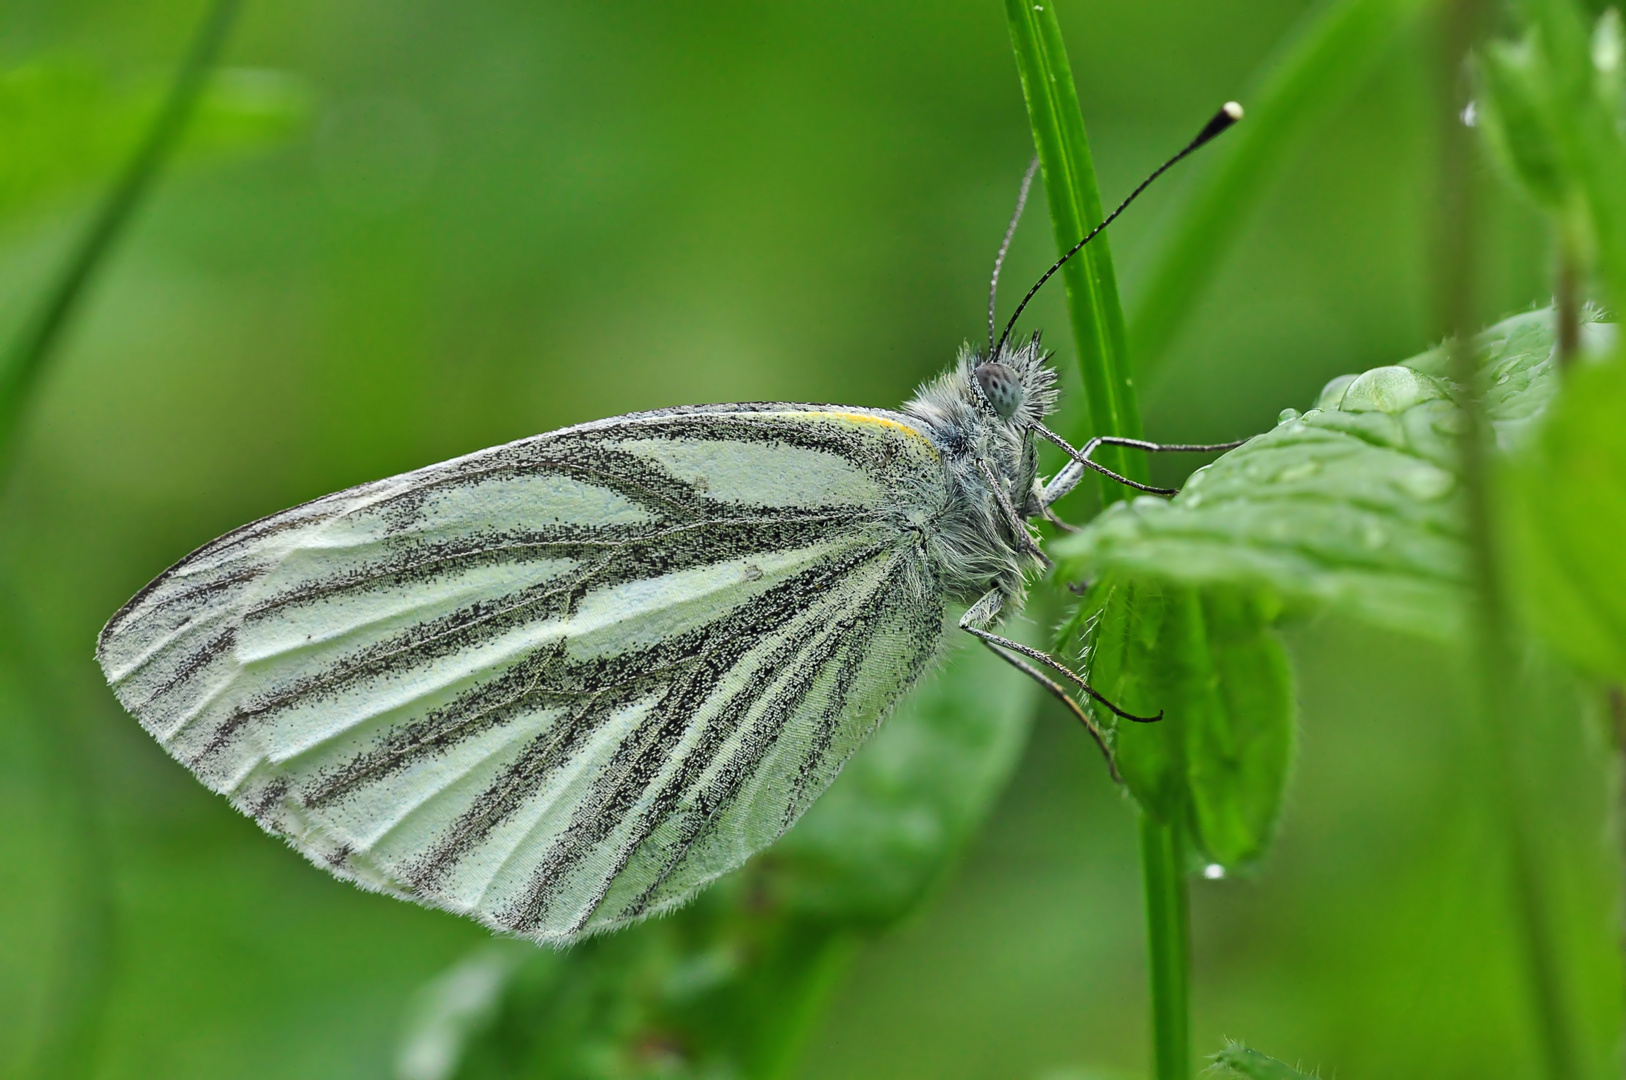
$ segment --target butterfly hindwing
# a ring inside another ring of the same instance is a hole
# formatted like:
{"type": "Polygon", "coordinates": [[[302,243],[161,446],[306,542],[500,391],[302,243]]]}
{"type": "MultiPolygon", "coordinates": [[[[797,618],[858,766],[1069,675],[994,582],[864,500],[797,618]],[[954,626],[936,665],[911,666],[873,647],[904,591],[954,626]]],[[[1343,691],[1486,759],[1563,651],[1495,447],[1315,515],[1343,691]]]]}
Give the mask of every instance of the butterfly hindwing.
{"type": "Polygon", "coordinates": [[[107,624],[97,654],[120,699],[175,757],[247,813],[336,874],[542,940],[565,941],[670,907],[773,840],[794,821],[930,660],[940,637],[943,603],[918,538],[945,498],[935,449],[897,414],[811,406],[722,406],[630,416],[545,435],[339,493],[249,525],[206,546],[157,579],[107,624]]]}

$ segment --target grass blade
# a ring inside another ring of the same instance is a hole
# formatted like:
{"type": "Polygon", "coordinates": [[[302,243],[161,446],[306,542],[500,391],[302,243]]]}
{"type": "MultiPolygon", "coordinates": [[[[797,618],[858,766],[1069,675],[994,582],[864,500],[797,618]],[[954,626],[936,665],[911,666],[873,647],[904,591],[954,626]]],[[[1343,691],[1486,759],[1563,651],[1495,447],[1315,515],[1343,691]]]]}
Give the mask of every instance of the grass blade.
{"type": "MultiPolygon", "coordinates": [[[[1069,250],[1104,218],[1089,146],[1053,1],[1006,0],[1009,29],[1041,165],[1059,254],[1069,250]]],[[[1182,842],[1178,821],[1167,825],[1147,815],[1142,818],[1142,849],[1147,908],[1156,1080],[1187,1080],[1191,1074],[1189,1026],[1190,956],[1187,881],[1178,857],[1182,842]]],[[[1128,362],[1123,314],[1112,263],[1109,238],[1102,234],[1062,268],[1068,303],[1094,435],[1140,435],[1141,422],[1128,362]]],[[[1145,477],[1143,458],[1115,451],[1108,467],[1139,480],[1145,477]]],[[[1105,505],[1125,499],[1125,488],[1103,477],[1102,496],[1105,505]]]]}
{"type": "MultiPolygon", "coordinates": [[[[1035,4],[1027,0],[1005,0],[1011,37],[1041,167],[1059,254],[1067,251],[1103,219],[1103,213],[1087,135],[1053,3],[1035,4]]],[[[1094,434],[1138,437],[1142,429],[1128,362],[1124,318],[1111,256],[1110,238],[1102,234],[1061,269],[1094,434]]],[[[1129,460],[1114,447],[1110,468],[1136,478],[1143,478],[1142,462],[1129,460]]],[[[1123,497],[1125,489],[1102,476],[1103,500],[1110,503],[1123,497]]]]}

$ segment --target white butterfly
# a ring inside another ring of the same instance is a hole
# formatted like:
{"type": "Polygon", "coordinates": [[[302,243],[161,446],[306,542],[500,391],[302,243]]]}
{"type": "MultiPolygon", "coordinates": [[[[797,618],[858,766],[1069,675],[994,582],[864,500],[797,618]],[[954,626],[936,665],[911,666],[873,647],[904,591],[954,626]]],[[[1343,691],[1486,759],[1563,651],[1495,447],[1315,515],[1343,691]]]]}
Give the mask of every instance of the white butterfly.
{"type": "Polygon", "coordinates": [[[1037,338],[1009,348],[1007,332],[984,356],[971,350],[899,411],[781,403],[702,406],[633,414],[552,432],[328,496],[228,533],[162,574],[108,622],[97,656],[119,699],[168,752],[244,812],[336,875],[538,940],[560,943],[668,910],[784,833],[939,652],[948,606],[969,605],[959,624],[1064,699],[1106,750],[1103,734],[1038,663],[1091,690],[1061,663],[989,629],[1022,602],[1027,577],[1047,564],[1027,523],[1078,482],[1097,443],[1071,449],[1041,423],[1057,394],[1037,338]],[[1058,443],[1075,460],[1046,486],[1037,480],[1035,435],[1058,443]]]}

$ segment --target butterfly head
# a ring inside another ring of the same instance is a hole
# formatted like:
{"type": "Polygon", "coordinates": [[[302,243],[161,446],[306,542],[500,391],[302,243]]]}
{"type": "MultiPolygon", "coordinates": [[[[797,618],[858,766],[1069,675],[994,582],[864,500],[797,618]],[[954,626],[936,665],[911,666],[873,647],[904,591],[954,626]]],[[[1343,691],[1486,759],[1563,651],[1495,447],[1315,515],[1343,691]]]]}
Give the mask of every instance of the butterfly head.
{"type": "Polygon", "coordinates": [[[1036,334],[1019,346],[1001,348],[996,355],[985,357],[975,353],[962,353],[961,366],[964,377],[964,390],[972,407],[985,416],[996,418],[1022,432],[1054,409],[1057,397],[1055,373],[1046,365],[1047,357],[1036,334]]]}

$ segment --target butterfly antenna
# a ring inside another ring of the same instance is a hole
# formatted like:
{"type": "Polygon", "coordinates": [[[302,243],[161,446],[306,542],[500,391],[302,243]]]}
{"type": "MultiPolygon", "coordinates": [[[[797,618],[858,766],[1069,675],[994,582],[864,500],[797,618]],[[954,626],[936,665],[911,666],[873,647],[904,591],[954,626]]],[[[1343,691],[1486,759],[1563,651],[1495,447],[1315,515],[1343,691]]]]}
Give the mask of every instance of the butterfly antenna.
{"type": "Polygon", "coordinates": [[[1021,183],[1015,208],[994,263],[989,290],[988,332],[989,355],[992,359],[996,329],[996,317],[997,288],[1003,263],[1025,208],[1031,185],[1039,165],[1039,157],[1035,155],[1029,165],[1021,183]]]}
{"type": "Polygon", "coordinates": [[[1018,304],[999,339],[997,347],[991,349],[991,356],[997,356],[1003,349],[1018,319],[1027,305],[1047,281],[1071,258],[1115,220],[1141,193],[1165,172],[1193,152],[1222,133],[1242,118],[1244,109],[1235,101],[1224,104],[1188,144],[1149,175],[1108,215],[1082,239],[1056,261],[1037,281],[1018,304]]]}

